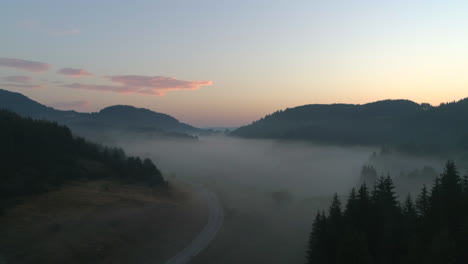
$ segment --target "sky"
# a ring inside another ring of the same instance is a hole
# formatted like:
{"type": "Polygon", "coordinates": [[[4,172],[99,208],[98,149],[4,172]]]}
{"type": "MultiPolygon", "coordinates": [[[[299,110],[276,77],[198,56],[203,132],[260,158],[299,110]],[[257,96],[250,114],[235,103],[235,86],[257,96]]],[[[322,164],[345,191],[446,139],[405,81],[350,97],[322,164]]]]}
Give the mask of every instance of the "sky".
{"type": "Polygon", "coordinates": [[[9,0],[2,2],[0,12],[0,88],[21,93],[41,103],[60,109],[94,112],[111,105],[120,104],[131,105],[169,114],[184,122],[200,127],[219,126],[232,127],[247,124],[271,112],[304,104],[345,103],[359,104],[386,99],[409,99],[419,103],[426,102],[435,105],[468,97],[468,1],[402,0],[363,1],[347,0],[340,1],[222,0],[169,0],[165,1],[147,0],[123,1],[9,0]]]}

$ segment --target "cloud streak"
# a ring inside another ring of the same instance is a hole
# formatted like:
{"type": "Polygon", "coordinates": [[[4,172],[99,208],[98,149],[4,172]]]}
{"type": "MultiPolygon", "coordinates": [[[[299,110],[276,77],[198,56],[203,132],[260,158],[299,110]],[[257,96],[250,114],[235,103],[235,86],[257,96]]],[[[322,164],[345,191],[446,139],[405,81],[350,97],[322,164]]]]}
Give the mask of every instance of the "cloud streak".
{"type": "Polygon", "coordinates": [[[28,76],[17,75],[15,76],[11,76],[3,77],[3,81],[4,80],[8,82],[21,83],[30,83],[32,79],[32,78],[28,76]]]}
{"type": "Polygon", "coordinates": [[[91,90],[104,91],[128,94],[144,94],[162,96],[168,91],[181,90],[196,90],[203,86],[212,85],[213,81],[190,81],[180,80],[170,77],[157,76],[127,75],[117,75],[113,76],[105,76],[109,81],[114,83],[117,85],[99,85],[75,83],[64,85],[64,86],[69,88],[91,90]]]}
{"type": "Polygon", "coordinates": [[[74,78],[78,78],[86,76],[92,76],[93,74],[83,69],[69,68],[63,68],[59,70],[58,69],[57,73],[69,76],[74,78]]]}
{"type": "Polygon", "coordinates": [[[48,64],[40,62],[24,60],[20,59],[10,58],[0,57],[0,66],[14,68],[31,72],[45,72],[49,70],[51,66],[48,64]]]}
{"type": "Polygon", "coordinates": [[[214,83],[211,81],[190,81],[178,80],[174,78],[168,77],[158,76],[150,77],[152,76],[130,75],[118,75],[114,76],[108,76],[108,79],[113,82],[126,86],[144,89],[153,90],[183,90],[181,89],[190,90],[195,90],[200,88],[200,86],[211,85],[214,83]]]}
{"type": "Polygon", "coordinates": [[[3,86],[15,88],[21,88],[34,89],[45,88],[45,86],[41,84],[27,84],[16,83],[18,84],[10,83],[4,83],[0,84],[2,86],[3,86]]]}
{"type": "Polygon", "coordinates": [[[69,88],[87,90],[104,91],[120,93],[131,93],[132,91],[127,87],[120,86],[104,85],[87,84],[77,83],[74,83],[70,84],[66,84],[62,86],[69,88]]]}

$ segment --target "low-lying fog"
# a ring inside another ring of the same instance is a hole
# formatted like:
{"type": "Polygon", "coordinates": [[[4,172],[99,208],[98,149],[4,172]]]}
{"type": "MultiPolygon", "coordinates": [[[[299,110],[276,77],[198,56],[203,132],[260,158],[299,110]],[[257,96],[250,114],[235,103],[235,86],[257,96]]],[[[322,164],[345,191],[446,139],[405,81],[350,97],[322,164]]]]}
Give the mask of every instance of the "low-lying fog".
{"type": "Polygon", "coordinates": [[[368,160],[371,153],[371,149],[357,148],[319,147],[305,143],[285,143],[267,140],[250,140],[218,136],[214,137],[202,137],[197,141],[161,141],[157,140],[152,142],[121,142],[121,146],[129,152],[152,158],[155,163],[166,175],[174,174],[178,177],[184,177],[203,182],[214,182],[246,188],[253,188],[260,192],[283,191],[288,191],[299,197],[314,195],[325,195],[335,192],[347,191],[350,186],[356,182],[362,166],[368,160]]]}
{"type": "MultiPolygon", "coordinates": [[[[151,158],[167,178],[185,178],[203,184],[218,195],[225,210],[225,222],[222,230],[209,248],[195,259],[195,263],[303,263],[307,241],[313,219],[318,210],[327,210],[331,196],[335,192],[341,195],[343,203],[351,187],[356,186],[363,165],[369,164],[371,155],[377,148],[319,146],[303,142],[282,142],[267,140],[250,140],[220,136],[200,137],[198,141],[127,140],[116,140],[113,144],[123,147],[127,153],[151,158]]],[[[414,159],[415,163],[409,162],[407,158],[399,158],[390,162],[401,168],[382,165],[382,169],[398,171],[410,170],[437,163],[424,159],[414,159]]]]}

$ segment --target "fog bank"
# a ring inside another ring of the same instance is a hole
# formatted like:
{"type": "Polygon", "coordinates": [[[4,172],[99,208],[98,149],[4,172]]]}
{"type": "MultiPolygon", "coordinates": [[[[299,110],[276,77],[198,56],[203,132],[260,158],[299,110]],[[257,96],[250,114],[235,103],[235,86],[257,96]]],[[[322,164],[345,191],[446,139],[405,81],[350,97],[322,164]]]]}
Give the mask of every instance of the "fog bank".
{"type": "Polygon", "coordinates": [[[254,140],[234,138],[220,136],[202,137],[197,141],[143,141],[135,140],[117,143],[131,153],[152,158],[159,168],[168,175],[174,174],[178,177],[184,177],[203,182],[223,182],[223,184],[232,184],[238,187],[255,188],[259,191],[270,191],[283,190],[292,192],[295,196],[328,195],[334,192],[347,192],[350,186],[356,183],[361,168],[368,160],[372,150],[368,148],[349,148],[322,146],[318,146],[302,142],[280,142],[268,140],[254,140]]]}
{"type": "Polygon", "coordinates": [[[225,212],[225,222],[219,234],[209,247],[194,259],[194,263],[303,263],[308,237],[313,219],[318,210],[327,210],[332,194],[336,192],[341,195],[343,204],[350,189],[358,183],[362,166],[366,164],[374,164],[379,173],[416,169],[423,165],[429,165],[435,162],[424,158],[413,159],[399,154],[371,158],[376,148],[354,147],[320,146],[305,142],[283,142],[268,140],[255,140],[218,136],[200,137],[198,141],[190,140],[145,140],[129,137],[113,140],[113,144],[122,147],[128,152],[132,154],[151,158],[168,179],[186,178],[205,185],[219,196],[225,212]]]}

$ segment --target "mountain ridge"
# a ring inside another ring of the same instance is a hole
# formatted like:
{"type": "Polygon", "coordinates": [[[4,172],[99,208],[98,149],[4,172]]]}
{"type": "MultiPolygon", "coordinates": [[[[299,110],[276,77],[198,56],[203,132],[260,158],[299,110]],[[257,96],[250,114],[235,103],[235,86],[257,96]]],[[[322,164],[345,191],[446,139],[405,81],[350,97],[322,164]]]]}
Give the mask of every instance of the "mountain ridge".
{"type": "Polygon", "coordinates": [[[441,104],[440,106],[431,106],[427,104],[419,104],[406,99],[392,100],[384,100],[363,104],[313,104],[300,106],[274,112],[234,131],[230,135],[246,138],[262,138],[312,141],[318,143],[362,145],[391,145],[403,148],[438,151],[446,148],[468,149],[468,98],[454,102],[441,104]]]}
{"type": "Polygon", "coordinates": [[[202,133],[203,130],[181,122],[175,118],[167,114],[157,112],[144,108],[139,108],[128,105],[117,105],[106,107],[97,112],[89,113],[83,113],[72,110],[60,110],[49,107],[31,99],[20,93],[0,89],[0,108],[12,111],[24,117],[30,117],[34,119],[42,119],[50,121],[54,121],[64,125],[70,126],[73,130],[85,128],[100,129],[109,129],[132,130],[138,131],[145,130],[163,131],[170,133],[182,133],[193,134],[202,133]]]}

